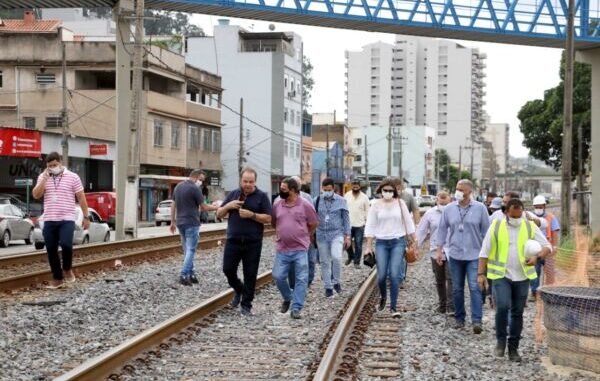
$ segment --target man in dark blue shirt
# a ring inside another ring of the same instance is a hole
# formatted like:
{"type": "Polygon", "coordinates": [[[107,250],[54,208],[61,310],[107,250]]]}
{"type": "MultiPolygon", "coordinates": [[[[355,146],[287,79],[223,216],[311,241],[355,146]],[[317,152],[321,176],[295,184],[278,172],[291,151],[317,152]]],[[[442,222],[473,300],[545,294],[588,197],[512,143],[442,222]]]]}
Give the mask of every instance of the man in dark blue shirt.
{"type": "Polygon", "coordinates": [[[171,220],[170,231],[174,235],[176,228],[179,229],[184,255],[184,262],[180,277],[180,283],[189,287],[193,283],[199,283],[194,271],[194,259],[199,238],[200,222],[200,210],[207,211],[217,210],[215,206],[204,204],[204,198],[200,190],[204,179],[204,173],[200,170],[194,170],[190,175],[189,179],[178,184],[173,191],[173,202],[171,206],[171,220]]]}
{"type": "Polygon", "coordinates": [[[241,313],[246,316],[251,315],[252,302],[254,297],[256,281],[262,248],[264,225],[271,223],[272,206],[267,194],[256,187],[257,174],[255,170],[247,167],[242,170],[241,175],[240,188],[230,192],[217,212],[217,218],[225,218],[228,214],[227,238],[224,251],[223,266],[223,271],[227,278],[229,284],[236,292],[231,304],[234,308],[241,304],[241,313]],[[240,261],[242,261],[244,282],[240,280],[237,274],[240,261]]]}

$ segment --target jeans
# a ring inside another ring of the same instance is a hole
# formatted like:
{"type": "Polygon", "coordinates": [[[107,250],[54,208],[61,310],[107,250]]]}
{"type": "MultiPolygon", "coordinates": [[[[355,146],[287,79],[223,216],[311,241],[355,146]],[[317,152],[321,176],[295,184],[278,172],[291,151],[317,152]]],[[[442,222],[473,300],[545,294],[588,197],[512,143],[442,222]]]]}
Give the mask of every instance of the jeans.
{"type": "Polygon", "coordinates": [[[309,247],[308,254],[308,286],[310,286],[314,280],[316,264],[319,263],[319,254],[318,250],[312,242],[309,247]]]}
{"type": "Polygon", "coordinates": [[[447,261],[444,261],[442,265],[438,265],[436,259],[431,257],[432,268],[435,278],[439,302],[439,306],[447,311],[454,311],[454,307],[452,297],[452,282],[450,274],[449,265],[447,261]]]}
{"type": "Polygon", "coordinates": [[[344,242],[344,236],[339,236],[330,241],[320,241],[317,243],[321,265],[321,276],[325,289],[332,289],[334,285],[338,285],[341,284],[341,261],[344,242]]]}
{"type": "Polygon", "coordinates": [[[555,259],[552,255],[542,260],[538,260],[535,266],[536,272],[538,277],[530,282],[531,288],[532,293],[535,294],[540,285],[540,279],[542,272],[542,267],[544,274],[544,284],[550,285],[554,283],[555,267],[555,259]]]}
{"type": "Polygon", "coordinates": [[[514,282],[506,278],[494,280],[493,285],[493,293],[496,303],[496,313],[495,317],[496,331],[496,337],[499,342],[505,342],[508,337],[509,346],[518,347],[523,325],[523,313],[526,303],[529,287],[529,280],[514,282]],[[507,325],[508,327],[508,336],[507,333],[507,325]]]}
{"type": "Polygon", "coordinates": [[[293,251],[291,252],[277,252],[273,266],[272,275],[282,296],[285,301],[292,301],[292,311],[300,311],[304,304],[308,280],[308,258],[307,251],[293,251]],[[293,287],[293,294],[288,283],[288,279],[290,268],[294,268],[294,275],[295,283],[293,287]]]}
{"type": "Polygon", "coordinates": [[[252,308],[252,302],[254,298],[256,282],[262,248],[262,239],[239,239],[229,238],[226,242],[224,250],[223,265],[223,271],[227,278],[229,284],[236,292],[242,296],[241,301],[242,306],[248,308],[252,308]],[[244,282],[240,280],[237,273],[240,261],[242,261],[244,282]]]}
{"type": "Polygon", "coordinates": [[[72,269],[73,246],[73,238],[75,227],[74,221],[45,221],[43,229],[43,235],[49,263],[53,276],[53,280],[63,280],[63,270],[68,271],[72,269]],[[62,252],[62,267],[61,260],[58,254],[58,248],[60,244],[62,252]]]}
{"type": "Polygon", "coordinates": [[[358,227],[351,227],[351,238],[354,242],[354,250],[352,245],[347,249],[349,260],[353,260],[354,264],[360,264],[362,257],[363,240],[364,236],[364,232],[365,226],[358,227]]]}
{"type": "Polygon", "coordinates": [[[180,233],[181,242],[184,255],[183,268],[182,266],[181,275],[184,276],[191,276],[194,272],[194,259],[196,251],[198,245],[200,226],[188,225],[181,225],[177,227],[180,233]]]}
{"type": "MultiPolygon", "coordinates": [[[[289,267],[288,276],[288,280],[289,286],[293,291],[295,284],[295,264],[291,263],[289,267]]],[[[308,274],[310,274],[310,257],[309,259],[310,251],[310,247],[309,245],[309,249],[306,251],[308,267],[308,274]]],[[[314,279],[314,264],[313,262],[312,270],[313,274],[312,275],[314,279]]],[[[307,279],[307,283],[308,279],[312,282],[312,280],[309,275],[307,279]]],[[[308,283],[307,284],[307,286],[311,284],[310,283],[308,283]]]]}
{"type": "Polygon", "coordinates": [[[483,311],[482,296],[477,281],[478,263],[478,259],[472,260],[456,260],[450,257],[449,262],[453,286],[453,299],[455,310],[455,316],[456,320],[464,322],[466,317],[464,298],[464,286],[466,277],[470,293],[471,307],[471,319],[472,323],[481,323],[483,311]]]}
{"type": "Polygon", "coordinates": [[[390,281],[390,307],[395,310],[397,306],[397,302],[399,287],[405,276],[405,259],[404,255],[406,247],[406,241],[403,236],[402,238],[385,240],[377,239],[375,249],[377,273],[377,280],[380,292],[381,298],[386,299],[387,278],[389,277],[390,281]]]}

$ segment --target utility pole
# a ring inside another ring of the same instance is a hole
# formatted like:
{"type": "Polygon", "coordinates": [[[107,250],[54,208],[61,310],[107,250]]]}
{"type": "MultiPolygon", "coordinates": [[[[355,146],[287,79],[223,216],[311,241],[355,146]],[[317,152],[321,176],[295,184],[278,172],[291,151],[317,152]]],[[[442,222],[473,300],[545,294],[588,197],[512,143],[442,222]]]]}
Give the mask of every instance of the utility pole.
{"type": "Polygon", "coordinates": [[[330,127],[328,123],[326,125],[326,177],[329,177],[330,162],[330,158],[329,139],[329,131],[330,127]]]}
{"type": "Polygon", "coordinates": [[[398,160],[398,164],[399,168],[398,167],[399,172],[398,174],[402,185],[404,189],[403,167],[402,163],[403,147],[402,149],[403,143],[403,139],[401,133],[400,128],[398,128],[398,137],[397,137],[399,144],[398,160]]]}
{"type": "Polygon", "coordinates": [[[460,180],[462,173],[462,149],[463,149],[462,145],[460,146],[459,147],[459,162],[458,173],[458,177],[460,180]]]}
{"type": "Polygon", "coordinates": [[[474,179],[474,155],[475,143],[472,137],[471,140],[471,145],[470,150],[471,148],[470,166],[471,179],[474,179]]]}
{"type": "Polygon", "coordinates": [[[583,137],[582,124],[583,123],[579,122],[577,131],[578,143],[578,167],[577,188],[578,192],[577,198],[578,204],[578,210],[577,212],[579,224],[584,225],[586,221],[585,214],[584,196],[583,191],[584,174],[583,151],[583,137]]]}
{"type": "Polygon", "coordinates": [[[244,165],[244,134],[243,121],[244,117],[243,104],[243,98],[240,98],[240,109],[239,114],[240,118],[239,133],[239,139],[238,168],[238,172],[240,175],[244,165]]]}
{"type": "Polygon", "coordinates": [[[424,156],[424,168],[423,183],[426,188],[427,186],[427,153],[425,153],[424,156]]]}
{"type": "Polygon", "coordinates": [[[562,237],[568,237],[570,233],[571,189],[572,151],[572,126],[573,94],[574,38],[574,0],[568,0],[568,7],[567,30],[565,53],[566,57],[565,64],[564,97],[562,153],[562,169],[561,200],[561,233],[562,237]]]}
{"type": "Polygon", "coordinates": [[[68,140],[69,136],[69,124],[68,117],[67,98],[68,90],[67,86],[66,53],[66,44],[63,40],[62,45],[62,109],[61,113],[62,135],[62,140],[61,144],[62,148],[62,161],[64,166],[68,168],[69,164],[69,144],[68,140]]]}
{"type": "Polygon", "coordinates": [[[388,128],[388,136],[387,134],[388,142],[388,150],[387,171],[387,177],[391,176],[392,170],[391,171],[392,163],[392,124],[393,116],[391,113],[389,117],[388,128]]]}

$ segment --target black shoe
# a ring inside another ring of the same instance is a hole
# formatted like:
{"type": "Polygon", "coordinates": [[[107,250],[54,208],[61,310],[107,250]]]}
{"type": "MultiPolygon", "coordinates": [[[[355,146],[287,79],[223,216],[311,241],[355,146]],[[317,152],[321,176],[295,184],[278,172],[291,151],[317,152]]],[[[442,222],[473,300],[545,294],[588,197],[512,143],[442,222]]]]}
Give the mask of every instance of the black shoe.
{"type": "Polygon", "coordinates": [[[345,261],[345,265],[347,266],[351,264],[352,263],[352,259],[350,258],[349,258],[345,261]]]}
{"type": "Polygon", "coordinates": [[[438,305],[438,306],[435,311],[437,313],[443,314],[446,313],[446,309],[445,305],[438,305]]]}
{"type": "Polygon", "coordinates": [[[521,362],[522,360],[521,356],[519,355],[518,350],[516,347],[513,347],[509,346],[508,351],[509,352],[508,355],[510,361],[513,362],[521,362]]]}
{"type": "Polygon", "coordinates": [[[386,303],[386,299],[382,298],[379,303],[378,307],[378,311],[383,311],[385,309],[386,303]]]}
{"type": "Polygon", "coordinates": [[[457,320],[455,319],[453,326],[454,329],[463,329],[465,326],[465,322],[461,320],[457,320]]]}
{"type": "Polygon", "coordinates": [[[301,316],[300,311],[296,310],[292,310],[290,315],[292,319],[301,319],[301,316]]]}
{"type": "Polygon", "coordinates": [[[332,298],[334,296],[333,291],[332,289],[326,289],[325,292],[325,296],[328,298],[332,298]]]}
{"type": "Polygon", "coordinates": [[[190,278],[191,283],[196,284],[200,283],[199,282],[195,274],[193,273],[192,273],[189,278],[190,278]]]}
{"type": "Polygon", "coordinates": [[[473,326],[473,330],[474,334],[481,334],[483,330],[482,327],[481,323],[474,323],[473,326]]]}
{"type": "Polygon", "coordinates": [[[241,308],[241,315],[246,316],[252,316],[251,308],[243,306],[241,308]]]}
{"type": "Polygon", "coordinates": [[[191,286],[192,284],[192,283],[189,276],[181,275],[179,280],[180,284],[184,285],[185,286],[191,286]]]}
{"type": "Polygon", "coordinates": [[[506,342],[504,341],[498,341],[494,352],[496,357],[504,357],[505,353],[506,346],[506,342]]]}
{"type": "Polygon", "coordinates": [[[356,269],[360,269],[361,267],[360,263],[355,263],[354,266],[356,269]]]}
{"type": "Polygon", "coordinates": [[[281,306],[280,311],[282,313],[287,313],[290,307],[290,301],[283,301],[281,306]]]}
{"type": "Polygon", "coordinates": [[[334,284],[334,290],[339,294],[341,294],[342,290],[340,284],[336,284],[335,286],[334,284]]]}
{"type": "Polygon", "coordinates": [[[230,306],[233,308],[237,308],[239,305],[241,301],[241,294],[236,292],[234,292],[234,296],[231,302],[230,301],[230,306]]]}

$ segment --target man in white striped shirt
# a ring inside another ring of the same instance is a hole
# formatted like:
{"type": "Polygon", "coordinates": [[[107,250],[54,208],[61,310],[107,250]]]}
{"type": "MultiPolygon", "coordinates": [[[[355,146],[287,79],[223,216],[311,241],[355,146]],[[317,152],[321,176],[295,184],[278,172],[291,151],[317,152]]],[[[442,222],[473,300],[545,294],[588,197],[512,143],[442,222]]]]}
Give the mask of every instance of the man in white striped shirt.
{"type": "Polygon", "coordinates": [[[64,285],[63,280],[73,283],[76,279],[72,269],[73,237],[76,217],[76,206],[75,199],[77,199],[83,213],[82,229],[87,229],[89,225],[89,213],[82,183],[78,175],[63,167],[60,155],[56,152],[51,152],[46,158],[46,169],[39,175],[36,185],[32,191],[33,197],[37,199],[44,198],[44,221],[43,234],[49,262],[53,275],[53,279],[47,288],[52,289],[60,288],[64,285]],[[58,251],[59,244],[62,250],[62,266],[58,251]]]}

